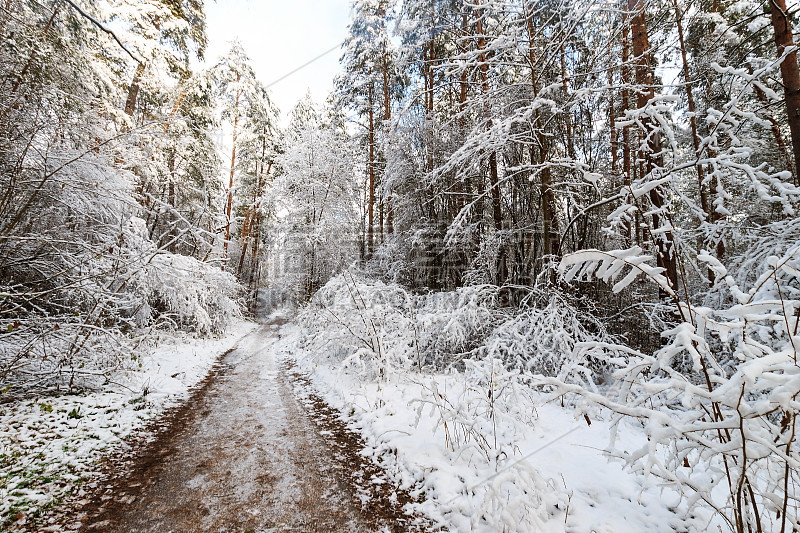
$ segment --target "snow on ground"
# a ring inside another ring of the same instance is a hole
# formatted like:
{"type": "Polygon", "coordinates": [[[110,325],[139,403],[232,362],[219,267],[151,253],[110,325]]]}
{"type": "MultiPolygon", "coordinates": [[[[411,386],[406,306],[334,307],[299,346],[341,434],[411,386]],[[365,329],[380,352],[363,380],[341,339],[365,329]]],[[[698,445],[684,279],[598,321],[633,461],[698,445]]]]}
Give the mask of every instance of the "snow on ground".
{"type": "Polygon", "coordinates": [[[98,460],[109,453],[111,447],[127,446],[123,439],[186,396],[191,387],[203,379],[221,354],[234,346],[237,340],[257,326],[251,322],[241,320],[234,323],[222,337],[200,339],[189,336],[164,336],[150,353],[133,355],[132,368],[120,373],[98,393],[44,397],[0,406],[0,530],[16,522],[22,524],[75,490],[81,491],[80,486],[96,474],[98,460]]]}
{"type": "MultiPolygon", "coordinates": [[[[680,520],[673,509],[681,504],[678,493],[654,480],[644,487],[635,475],[625,470],[620,460],[611,458],[605,451],[609,447],[610,423],[599,413],[591,411],[589,420],[571,408],[544,402],[542,397],[532,392],[512,423],[498,411],[494,427],[480,427],[481,417],[469,418],[459,406],[471,401],[465,374],[401,374],[373,380],[341,368],[335,361],[304,353],[297,345],[305,332],[299,326],[287,325],[282,332],[284,337],[275,350],[294,360],[308,375],[313,386],[363,437],[368,445],[364,452],[385,467],[399,485],[418,497],[416,509],[450,531],[522,531],[599,533],[705,531],[710,523],[697,519],[690,523],[680,520]],[[485,450],[496,450],[500,458],[485,457],[485,450]],[[509,484],[525,487],[525,493],[509,489],[509,484]],[[531,415],[526,420],[518,415],[526,410],[531,415]],[[456,415],[441,414],[450,407],[456,415]],[[489,441],[480,446],[481,437],[489,441]]],[[[617,437],[616,449],[635,450],[646,441],[641,429],[623,422],[617,437]]]]}

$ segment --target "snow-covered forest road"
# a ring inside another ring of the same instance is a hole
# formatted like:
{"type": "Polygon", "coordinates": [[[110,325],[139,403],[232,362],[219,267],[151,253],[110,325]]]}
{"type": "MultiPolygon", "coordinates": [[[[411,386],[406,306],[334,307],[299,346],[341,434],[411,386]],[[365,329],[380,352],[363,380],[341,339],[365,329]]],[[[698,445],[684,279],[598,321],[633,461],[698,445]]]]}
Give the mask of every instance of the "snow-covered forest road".
{"type": "Polygon", "coordinates": [[[185,416],[174,416],[171,428],[136,460],[132,472],[114,483],[109,496],[98,498],[93,517],[83,523],[88,531],[152,532],[263,531],[373,531],[380,527],[372,513],[365,517],[352,489],[339,473],[342,469],[359,468],[347,459],[347,450],[334,450],[320,437],[320,428],[312,422],[304,406],[295,398],[290,377],[273,355],[270,346],[276,341],[279,321],[272,321],[242,338],[234,349],[225,354],[218,369],[203,388],[181,410],[185,416]]]}
{"type": "Polygon", "coordinates": [[[309,0],[279,1],[135,0],[0,0],[0,533],[432,531],[466,533],[800,533],[800,0],[309,0]],[[300,78],[336,56],[340,69],[301,83],[300,78]]]}

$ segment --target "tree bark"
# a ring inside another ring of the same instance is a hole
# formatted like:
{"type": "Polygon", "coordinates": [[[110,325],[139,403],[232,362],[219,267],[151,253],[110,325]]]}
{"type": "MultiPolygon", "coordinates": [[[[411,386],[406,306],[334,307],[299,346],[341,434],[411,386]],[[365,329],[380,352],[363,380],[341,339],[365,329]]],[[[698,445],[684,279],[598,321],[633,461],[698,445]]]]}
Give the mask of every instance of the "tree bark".
{"type": "MultiPolygon", "coordinates": [[[[609,109],[608,113],[609,119],[609,127],[611,159],[611,170],[613,175],[616,176],[618,167],[618,136],[615,125],[616,121],[616,113],[613,88],[609,94],[609,109]]],[[[614,82],[613,69],[609,67],[608,72],[608,81],[609,87],[613,87],[614,82]]]]}
{"type": "MultiPolygon", "coordinates": [[[[622,101],[622,116],[630,109],[629,85],[631,80],[630,69],[628,65],[629,57],[629,22],[626,16],[623,25],[622,60],[623,67],[621,72],[623,85],[621,97],[622,101]]],[[[622,132],[623,178],[624,184],[627,190],[631,190],[632,177],[631,154],[631,137],[630,126],[625,125],[622,132]]],[[[629,240],[633,242],[638,239],[638,226],[629,221],[626,228],[629,240]],[[632,234],[635,230],[636,235],[632,234]]]]}
{"type": "Polygon", "coordinates": [[[374,252],[374,214],[375,192],[375,184],[374,163],[375,159],[374,148],[374,83],[370,83],[368,91],[369,119],[369,189],[368,212],[367,243],[367,258],[371,258],[374,252]]]}
{"type": "Polygon", "coordinates": [[[240,89],[238,85],[241,76],[237,75],[237,87],[234,110],[234,120],[232,138],[232,151],[228,193],[227,198],[226,213],[227,225],[226,223],[225,239],[223,245],[224,250],[222,266],[222,270],[225,270],[228,257],[228,248],[230,236],[232,208],[232,202],[236,156],[238,133],[238,127],[239,117],[238,108],[240,97],[240,89]]]}
{"type": "MultiPolygon", "coordinates": [[[[266,151],[266,126],[263,131],[262,148],[261,167],[256,179],[256,185],[253,194],[253,200],[252,204],[248,209],[243,226],[241,239],[242,247],[237,273],[237,277],[241,280],[243,269],[244,259],[246,255],[249,242],[252,233],[252,228],[256,226],[258,218],[258,208],[260,204],[261,189],[263,181],[264,171],[264,163],[266,151]]],[[[268,174],[271,168],[271,162],[266,172],[268,174]]]]}
{"type": "MultiPolygon", "coordinates": [[[[574,144],[573,128],[571,120],[571,115],[569,109],[565,108],[564,113],[565,126],[567,139],[567,146],[569,157],[576,160],[576,154],[574,144]]],[[[569,96],[569,84],[566,67],[565,50],[564,46],[562,43],[560,56],[561,78],[564,101],[565,106],[568,104],[569,96]]]]}
{"type": "Polygon", "coordinates": [[[429,45],[429,58],[427,67],[429,79],[428,108],[429,113],[432,114],[434,107],[434,72],[435,50],[435,44],[432,36],[429,45]]]}
{"type": "MultiPolygon", "coordinates": [[[[628,6],[633,15],[632,19],[633,47],[635,66],[636,82],[639,87],[637,106],[642,110],[655,95],[652,68],[650,62],[650,52],[644,5],[644,0],[628,0],[628,6]]],[[[672,233],[668,228],[653,236],[657,249],[657,264],[664,269],[667,277],[673,288],[678,288],[676,252],[672,233]]],[[[647,153],[642,154],[647,166],[646,170],[649,175],[657,167],[663,167],[663,158],[661,154],[661,141],[659,132],[652,132],[650,128],[651,122],[647,116],[643,116],[644,134],[648,135],[648,142],[647,153]]],[[[658,187],[650,191],[649,197],[655,209],[652,218],[653,228],[657,230],[669,223],[660,211],[665,204],[662,188],[658,187]]]]}
{"type": "MultiPolygon", "coordinates": [[[[501,200],[499,186],[498,164],[497,161],[496,151],[492,150],[489,156],[489,173],[493,213],[494,228],[498,230],[502,229],[502,221],[501,200]]],[[[483,33],[482,14],[480,9],[476,11],[476,31],[478,35],[477,44],[479,52],[481,83],[482,90],[484,97],[488,96],[489,89],[488,78],[488,67],[486,60],[485,45],[486,47],[485,37],[483,33]]],[[[484,103],[484,111],[487,117],[491,116],[488,107],[488,102],[484,103]]],[[[491,128],[493,123],[491,118],[488,119],[488,127],[491,128]]]]}
{"type": "MultiPolygon", "coordinates": [[[[540,176],[542,200],[543,234],[544,255],[549,256],[560,253],[561,244],[559,232],[555,198],[552,183],[552,176],[550,168],[547,164],[547,155],[549,151],[549,141],[544,133],[544,126],[539,109],[535,111],[536,142],[539,146],[539,154],[538,163],[541,167],[540,176]]],[[[538,98],[538,81],[536,75],[536,64],[533,46],[534,35],[533,14],[526,11],[526,21],[529,40],[528,53],[531,66],[531,84],[534,98],[538,98]]],[[[533,143],[530,149],[531,166],[536,166],[537,161],[534,155],[533,143]]]]}
{"type": "MultiPolygon", "coordinates": [[[[480,64],[481,85],[484,96],[484,112],[488,120],[488,128],[492,129],[493,123],[490,114],[488,99],[489,90],[487,57],[485,52],[486,44],[483,26],[483,11],[480,7],[475,13],[476,30],[480,64]]],[[[492,201],[492,215],[494,228],[498,231],[503,229],[502,209],[497,158],[496,150],[492,150],[489,155],[489,184],[492,201]]],[[[506,282],[508,277],[506,246],[501,243],[498,252],[496,264],[496,283],[500,285],[506,282]]],[[[503,299],[508,298],[504,290],[503,299]]]]}
{"type": "MultiPolygon", "coordinates": [[[[386,134],[388,139],[390,133],[391,107],[391,93],[389,85],[389,77],[388,54],[384,43],[382,58],[383,76],[384,102],[384,118],[386,134]]],[[[392,195],[390,189],[386,202],[387,213],[386,214],[386,230],[388,234],[392,234],[394,230],[392,200],[392,195]]]]}
{"type": "Polygon", "coordinates": [[[128,93],[125,106],[125,113],[132,117],[134,115],[138,95],[140,87],[140,79],[144,72],[146,64],[142,62],[138,64],[138,65],[131,83],[128,93]]]}
{"type": "MultiPolygon", "coordinates": [[[[682,61],[682,68],[684,76],[688,110],[690,115],[690,124],[692,135],[693,146],[697,158],[699,159],[701,154],[700,141],[697,122],[695,104],[693,94],[693,86],[687,56],[682,25],[682,14],[678,6],[677,0],[673,0],[673,4],[675,9],[677,30],[682,61]]],[[[697,173],[699,194],[702,209],[708,221],[714,221],[714,216],[708,198],[707,188],[705,184],[705,171],[703,165],[696,161],[695,165],[697,173]]]]}
{"type": "MultiPolygon", "coordinates": [[[[793,51],[787,55],[780,68],[785,97],[787,118],[790,129],[795,166],[794,172],[795,184],[800,187],[800,69],[798,68],[797,53],[793,51]]],[[[787,47],[794,47],[792,29],[788,17],[787,9],[785,0],[770,0],[771,8],[771,18],[774,31],[774,36],[778,55],[782,55],[787,47]]]]}

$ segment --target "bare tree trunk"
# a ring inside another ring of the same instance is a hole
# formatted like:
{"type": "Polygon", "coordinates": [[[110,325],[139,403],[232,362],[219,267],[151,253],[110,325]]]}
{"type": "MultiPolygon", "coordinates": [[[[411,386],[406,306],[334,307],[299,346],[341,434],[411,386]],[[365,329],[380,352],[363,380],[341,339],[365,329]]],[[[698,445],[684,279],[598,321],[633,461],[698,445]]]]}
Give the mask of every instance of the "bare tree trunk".
{"type": "MultiPolygon", "coordinates": [[[[489,156],[489,173],[493,211],[493,220],[495,229],[502,230],[502,221],[501,202],[499,186],[498,166],[496,153],[493,149],[489,156]]],[[[486,62],[485,45],[486,47],[485,37],[483,33],[482,14],[480,9],[476,11],[476,30],[478,35],[477,44],[480,53],[479,57],[480,63],[481,83],[482,91],[485,97],[488,96],[489,89],[488,78],[488,66],[486,62]]],[[[488,103],[485,103],[485,113],[488,118],[491,111],[488,108],[488,103]]],[[[492,128],[492,119],[489,117],[488,126],[492,128]]]]}
{"type": "Polygon", "coordinates": [[[259,268],[259,260],[258,258],[260,242],[261,214],[257,211],[255,214],[254,228],[251,234],[253,238],[253,243],[251,257],[251,267],[249,279],[249,283],[252,290],[254,282],[258,278],[257,272],[259,268]]]}
{"type": "Polygon", "coordinates": [[[394,213],[392,201],[392,195],[388,195],[386,202],[387,206],[386,221],[386,230],[387,234],[394,234],[394,213]]]}
{"type": "Polygon", "coordinates": [[[167,219],[169,226],[169,230],[167,233],[168,243],[169,241],[168,250],[175,253],[177,243],[172,241],[177,237],[176,225],[179,221],[174,211],[177,209],[175,167],[175,154],[171,153],[168,159],[168,168],[170,172],[169,176],[167,198],[168,205],[172,208],[167,219]]]}
{"type": "Polygon", "coordinates": [[[233,141],[229,182],[229,186],[227,198],[226,214],[227,224],[226,223],[225,239],[223,244],[224,250],[222,266],[222,270],[225,270],[228,257],[228,247],[229,243],[231,226],[232,204],[234,177],[236,158],[237,141],[238,137],[238,127],[239,117],[238,108],[240,96],[240,89],[238,85],[240,78],[237,74],[237,86],[234,111],[234,119],[232,139],[233,141]]]}
{"type": "MultiPolygon", "coordinates": [[[[384,43],[384,48],[382,57],[383,77],[384,101],[384,114],[385,130],[388,138],[390,133],[391,107],[391,102],[389,82],[388,55],[384,43]]],[[[394,230],[393,221],[392,195],[390,189],[386,202],[387,213],[386,214],[386,230],[388,234],[392,234],[394,230]]]]}
{"type": "MultiPolygon", "coordinates": [[[[185,92],[181,92],[177,101],[173,108],[169,117],[164,127],[164,133],[166,134],[168,131],[172,121],[178,110],[183,99],[185,95],[185,92]]],[[[143,116],[145,113],[143,110],[143,116]]]]}
{"type": "Polygon", "coordinates": [[[432,36],[429,46],[429,59],[427,67],[429,78],[429,97],[428,110],[431,115],[433,113],[434,105],[434,72],[435,50],[435,44],[432,36]]]}
{"type": "MultiPolygon", "coordinates": [[[[366,250],[367,230],[365,220],[367,216],[369,194],[369,177],[367,176],[364,181],[363,188],[363,198],[361,203],[360,222],[360,231],[361,235],[360,250],[360,259],[363,263],[367,258],[366,250]]],[[[367,164],[367,175],[369,172],[369,164],[367,164]]]]}
{"type": "MultiPolygon", "coordinates": [[[[491,128],[493,124],[490,114],[488,99],[489,88],[487,59],[485,50],[486,46],[483,25],[483,10],[478,8],[475,16],[478,38],[477,43],[479,54],[480,65],[481,85],[485,100],[484,105],[484,112],[488,119],[488,127],[491,128]]],[[[497,158],[496,150],[492,150],[489,155],[489,184],[492,201],[492,212],[494,228],[498,231],[503,229],[502,209],[497,158]]],[[[503,284],[508,277],[506,246],[501,243],[498,253],[497,261],[496,284],[503,284]]]]}
{"type": "Polygon", "coordinates": [[[133,116],[135,109],[140,86],[140,79],[144,72],[146,65],[143,61],[138,65],[129,89],[125,106],[125,113],[131,116],[133,116]]]}
{"type": "MultiPolygon", "coordinates": [[[[540,176],[542,200],[543,234],[544,255],[549,256],[560,253],[561,246],[555,198],[552,183],[552,177],[551,170],[547,163],[549,148],[549,141],[544,132],[544,125],[538,108],[535,112],[535,125],[537,129],[536,140],[539,146],[539,154],[538,163],[541,167],[540,176]]],[[[530,41],[528,49],[529,59],[531,66],[531,81],[534,98],[538,98],[538,81],[536,75],[536,64],[533,43],[534,35],[533,14],[526,11],[526,20],[528,33],[530,41]]],[[[537,163],[532,143],[530,150],[531,164],[535,167],[537,163]]]]}
{"type": "MultiPolygon", "coordinates": [[[[611,157],[611,171],[616,176],[618,165],[618,137],[615,125],[616,121],[616,113],[613,88],[609,93],[609,109],[608,113],[609,119],[610,143],[611,157]]],[[[609,67],[608,72],[608,79],[609,87],[613,87],[614,82],[613,69],[609,67]]]]}
{"type": "MultiPolygon", "coordinates": [[[[646,107],[648,101],[655,96],[653,81],[653,73],[649,58],[650,50],[646,24],[644,4],[644,0],[628,0],[629,10],[633,12],[632,25],[636,80],[639,90],[637,105],[639,109],[646,107]]],[[[676,253],[673,236],[671,230],[665,230],[654,236],[657,251],[657,262],[659,266],[665,269],[667,277],[673,288],[677,288],[677,268],[676,253]]],[[[658,132],[649,134],[647,154],[643,154],[647,165],[647,173],[652,172],[656,166],[663,167],[663,159],[661,155],[661,140],[658,132]]],[[[649,195],[656,212],[652,214],[653,229],[658,229],[662,227],[663,219],[663,214],[658,212],[664,205],[664,199],[662,189],[658,187],[650,191],[649,195]]],[[[650,120],[645,116],[641,119],[645,127],[645,131],[649,131],[650,120]]]]}
{"type": "MultiPolygon", "coordinates": [[[[622,62],[623,65],[621,74],[623,83],[622,96],[622,114],[624,117],[625,112],[630,109],[630,99],[628,86],[631,80],[630,69],[628,65],[629,57],[629,22],[626,16],[623,25],[622,62]]],[[[632,177],[631,154],[631,137],[630,126],[627,125],[623,127],[622,135],[623,137],[623,176],[624,184],[627,190],[631,190],[632,177]]],[[[627,231],[628,237],[631,242],[638,241],[638,224],[627,222],[627,231]],[[632,230],[636,231],[636,237],[633,233],[632,230]]]]}
{"type": "MultiPolygon", "coordinates": [[[[700,138],[698,132],[695,104],[693,94],[693,86],[687,56],[682,25],[682,14],[678,6],[677,0],[673,0],[676,16],[676,23],[682,62],[683,73],[686,85],[687,101],[688,110],[690,115],[690,123],[692,134],[692,141],[696,156],[700,158],[700,138]]],[[[698,179],[698,188],[702,209],[708,221],[713,221],[714,217],[710,205],[706,185],[704,184],[705,178],[705,171],[703,165],[698,162],[695,163],[698,179]]]]}
{"type": "Polygon", "coordinates": [[[427,49],[423,46],[421,53],[421,67],[424,86],[423,95],[424,99],[423,104],[423,108],[426,115],[428,112],[428,105],[429,81],[427,61],[427,49]]]}
{"type": "MultiPolygon", "coordinates": [[[[244,260],[246,256],[247,250],[253,227],[255,227],[258,216],[259,198],[260,200],[264,173],[264,163],[266,151],[266,129],[264,127],[262,143],[261,169],[256,178],[256,185],[253,194],[253,200],[252,204],[248,209],[243,225],[241,238],[242,246],[239,263],[237,271],[237,277],[241,280],[242,276],[244,260]]],[[[271,168],[271,162],[266,172],[268,174],[271,168]]]]}
{"type": "Polygon", "coordinates": [[[248,241],[251,227],[255,214],[253,207],[249,205],[243,222],[240,240],[242,245],[237,271],[237,278],[241,280],[241,277],[243,269],[244,259],[246,255],[248,246],[248,241]]]}
{"type": "Polygon", "coordinates": [[[382,244],[384,241],[384,203],[382,199],[378,203],[378,222],[379,232],[378,230],[379,238],[379,242],[382,244]]]}
{"type": "MultiPolygon", "coordinates": [[[[785,95],[787,118],[790,128],[795,166],[795,185],[800,186],[800,71],[798,64],[796,51],[791,51],[781,64],[781,75],[785,95]]],[[[770,0],[771,8],[771,16],[778,56],[783,55],[785,48],[794,47],[792,29],[788,17],[787,9],[785,0],[770,0]]]]}
{"type": "Polygon", "coordinates": [[[573,160],[576,158],[576,154],[574,145],[573,130],[570,112],[567,105],[569,98],[569,89],[567,72],[566,68],[565,49],[563,43],[561,47],[560,61],[561,73],[562,89],[566,108],[564,111],[564,116],[567,141],[568,154],[573,160]]]}
{"type": "MultiPolygon", "coordinates": [[[[458,112],[462,114],[459,118],[459,132],[462,138],[466,135],[466,118],[463,114],[466,108],[467,102],[467,91],[468,85],[467,71],[465,67],[460,74],[458,100],[458,112]]],[[[456,184],[456,211],[459,212],[466,206],[466,195],[471,193],[471,185],[469,181],[459,178],[456,184]]],[[[467,0],[462,3],[462,21],[461,36],[464,42],[467,42],[469,29],[469,18],[467,4],[467,0]]],[[[460,53],[465,53],[467,50],[466,44],[460,48],[460,53]]]]}
{"type": "Polygon", "coordinates": [[[368,212],[367,243],[367,257],[371,258],[374,252],[374,209],[375,199],[374,150],[374,83],[371,83],[368,90],[369,118],[369,189],[368,212]]]}
{"type": "MultiPolygon", "coordinates": [[[[672,0],[676,13],[676,19],[683,70],[686,86],[688,112],[689,110],[693,145],[698,160],[701,156],[700,136],[698,132],[695,103],[693,96],[693,86],[686,51],[682,26],[682,14],[678,6],[677,0],[672,0]]],[[[698,187],[702,209],[708,221],[716,223],[722,216],[714,210],[709,199],[708,189],[705,184],[706,174],[703,165],[697,161],[695,165],[698,177],[698,187]]],[[[779,130],[775,128],[773,132],[782,147],[788,163],[788,153],[779,130]]],[[[723,241],[720,239],[717,245],[718,258],[722,259],[725,249],[723,241]]],[[[709,268],[708,275],[712,285],[715,279],[715,273],[709,268]]],[[[756,93],[764,93],[757,86],[756,93]]],[[[772,126],[778,126],[774,121],[772,126]]]]}

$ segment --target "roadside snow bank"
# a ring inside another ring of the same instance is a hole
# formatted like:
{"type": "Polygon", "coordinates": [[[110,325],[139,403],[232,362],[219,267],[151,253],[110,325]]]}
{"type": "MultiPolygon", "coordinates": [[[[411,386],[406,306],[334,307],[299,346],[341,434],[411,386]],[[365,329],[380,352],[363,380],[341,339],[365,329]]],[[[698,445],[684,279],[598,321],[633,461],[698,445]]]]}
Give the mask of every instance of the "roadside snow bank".
{"type": "Polygon", "coordinates": [[[186,397],[189,390],[205,377],[220,355],[234,346],[238,339],[256,327],[255,323],[239,320],[233,323],[224,335],[214,338],[195,338],[188,335],[163,337],[152,342],[157,346],[151,353],[134,354],[131,368],[120,372],[98,392],[82,395],[54,396],[0,405],[0,529],[23,527],[73,491],[80,491],[80,485],[95,475],[97,461],[109,452],[109,447],[126,446],[124,438],[143,427],[167,408],[186,397]]]}
{"type": "MultiPolygon", "coordinates": [[[[312,340],[308,329],[292,324],[285,326],[275,352],[294,361],[307,374],[317,393],[342,413],[342,418],[366,440],[365,453],[387,470],[397,484],[417,499],[414,509],[451,531],[493,532],[498,531],[630,533],[684,531],[693,529],[674,512],[681,504],[678,493],[663,486],[642,486],[637,477],[604,451],[609,448],[610,423],[592,411],[589,424],[581,411],[548,403],[538,393],[514,391],[518,410],[511,416],[507,409],[496,409],[492,418],[487,411],[475,417],[474,413],[489,406],[485,392],[477,390],[474,370],[444,373],[397,373],[366,380],[361,372],[342,367],[337,357],[312,352],[305,348],[312,340]]],[[[637,450],[646,439],[641,430],[623,423],[617,434],[616,449],[637,450]]],[[[497,398],[512,391],[496,391],[497,398]]],[[[698,524],[695,529],[704,530],[704,524],[698,524]]]]}
{"type": "MultiPolygon", "coordinates": [[[[451,531],[608,531],[618,532],[703,531],[710,527],[713,513],[680,491],[682,486],[652,475],[635,460],[642,457],[666,465],[673,450],[652,439],[655,426],[647,419],[621,418],[601,401],[617,384],[611,370],[629,356],[597,320],[562,297],[531,288],[517,308],[504,307],[504,289],[489,285],[469,286],[445,293],[415,294],[400,286],[346,272],[329,281],[297,316],[297,325],[284,328],[283,351],[308,373],[314,387],[365,437],[367,449],[417,500],[416,508],[451,531]],[[598,356],[581,348],[589,345],[610,347],[598,356]],[[583,396],[569,391],[586,391],[583,396]]],[[[682,463],[675,475],[685,476],[692,466],[682,463]]]]}

